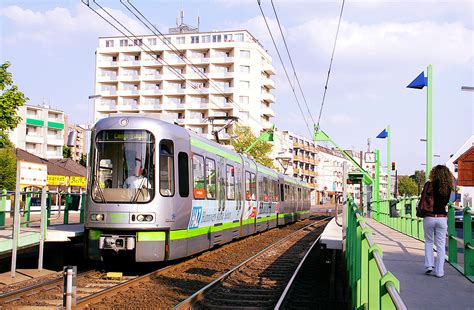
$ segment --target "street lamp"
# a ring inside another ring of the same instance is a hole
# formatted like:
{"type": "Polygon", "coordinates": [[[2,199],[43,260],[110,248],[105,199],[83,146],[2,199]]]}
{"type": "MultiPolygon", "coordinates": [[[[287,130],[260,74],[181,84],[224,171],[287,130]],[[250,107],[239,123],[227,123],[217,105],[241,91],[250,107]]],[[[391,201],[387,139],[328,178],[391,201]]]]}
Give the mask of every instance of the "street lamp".
{"type": "Polygon", "coordinates": [[[463,91],[465,91],[474,92],[474,87],[466,86],[462,86],[461,89],[463,91]]]}
{"type": "Polygon", "coordinates": [[[93,106],[93,110],[91,114],[91,107],[89,102],[89,127],[95,122],[95,99],[98,99],[102,98],[102,95],[98,94],[94,95],[87,96],[89,100],[93,100],[92,102],[94,103],[93,106]]]}

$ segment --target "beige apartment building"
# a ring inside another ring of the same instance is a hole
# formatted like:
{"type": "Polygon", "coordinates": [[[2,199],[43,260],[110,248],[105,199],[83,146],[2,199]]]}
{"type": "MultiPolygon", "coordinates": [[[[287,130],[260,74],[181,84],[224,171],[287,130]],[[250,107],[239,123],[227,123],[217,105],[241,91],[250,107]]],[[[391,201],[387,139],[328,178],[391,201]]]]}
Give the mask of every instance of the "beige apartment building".
{"type": "Polygon", "coordinates": [[[210,32],[199,32],[195,29],[183,25],[177,28],[172,28],[164,37],[152,35],[140,36],[132,40],[125,37],[100,37],[96,55],[96,75],[95,94],[101,96],[94,101],[95,121],[115,113],[157,113],[163,119],[176,123],[212,139],[212,132],[219,129],[219,139],[227,141],[232,125],[228,123],[238,118],[239,124],[251,127],[255,135],[272,126],[271,121],[275,114],[272,108],[275,98],[271,92],[276,85],[270,77],[276,73],[270,56],[258,41],[246,30],[210,32]],[[174,45],[173,49],[165,44],[165,40],[174,45]]]}
{"type": "Polygon", "coordinates": [[[65,118],[64,112],[59,110],[53,109],[46,105],[41,106],[25,105],[18,108],[17,113],[22,119],[20,123],[9,135],[10,140],[14,143],[16,147],[24,150],[37,156],[47,159],[58,159],[63,157],[65,118]]]}
{"type": "Polygon", "coordinates": [[[78,162],[83,155],[87,153],[86,146],[87,145],[86,140],[87,134],[87,130],[85,125],[73,124],[69,124],[66,120],[66,127],[64,139],[64,144],[71,148],[71,157],[74,161],[78,162]]]}

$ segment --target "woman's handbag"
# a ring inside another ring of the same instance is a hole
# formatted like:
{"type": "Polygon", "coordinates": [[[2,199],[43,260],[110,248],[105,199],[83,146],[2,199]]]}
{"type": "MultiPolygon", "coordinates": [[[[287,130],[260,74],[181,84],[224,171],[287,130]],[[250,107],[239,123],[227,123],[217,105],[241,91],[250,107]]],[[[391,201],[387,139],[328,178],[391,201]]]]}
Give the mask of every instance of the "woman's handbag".
{"type": "Polygon", "coordinates": [[[422,218],[428,215],[433,213],[434,200],[433,189],[432,183],[428,181],[428,182],[425,183],[421,196],[416,209],[416,216],[422,218]]]}

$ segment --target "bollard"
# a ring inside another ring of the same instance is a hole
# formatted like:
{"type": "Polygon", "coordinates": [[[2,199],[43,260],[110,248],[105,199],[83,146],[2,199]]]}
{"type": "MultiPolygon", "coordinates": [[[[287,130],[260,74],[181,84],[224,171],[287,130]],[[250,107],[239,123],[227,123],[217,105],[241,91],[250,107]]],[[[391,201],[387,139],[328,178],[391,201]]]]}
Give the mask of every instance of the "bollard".
{"type": "Polygon", "coordinates": [[[464,275],[469,278],[474,283],[474,249],[473,251],[474,243],[472,237],[472,218],[470,213],[471,209],[470,207],[465,207],[463,210],[463,227],[464,249],[464,275]]]}
{"type": "Polygon", "coordinates": [[[63,268],[63,277],[64,281],[63,290],[63,306],[67,309],[72,309],[72,307],[76,305],[76,282],[77,266],[67,266],[63,268]]]}
{"type": "Polygon", "coordinates": [[[2,190],[2,195],[0,203],[0,229],[4,229],[3,226],[5,226],[5,216],[7,201],[7,190],[5,189],[2,190]]]}

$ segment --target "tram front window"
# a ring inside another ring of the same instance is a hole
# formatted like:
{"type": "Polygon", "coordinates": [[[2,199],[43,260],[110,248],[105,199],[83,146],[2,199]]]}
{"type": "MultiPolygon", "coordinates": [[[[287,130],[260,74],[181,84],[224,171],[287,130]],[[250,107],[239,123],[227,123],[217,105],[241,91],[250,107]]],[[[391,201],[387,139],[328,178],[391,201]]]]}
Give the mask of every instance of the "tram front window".
{"type": "Polygon", "coordinates": [[[155,168],[154,156],[155,152],[155,141],[153,136],[150,132],[143,130],[105,130],[98,132],[95,143],[95,154],[92,181],[92,197],[94,201],[99,202],[146,203],[153,199],[155,191],[155,178],[154,174],[155,168]]]}

